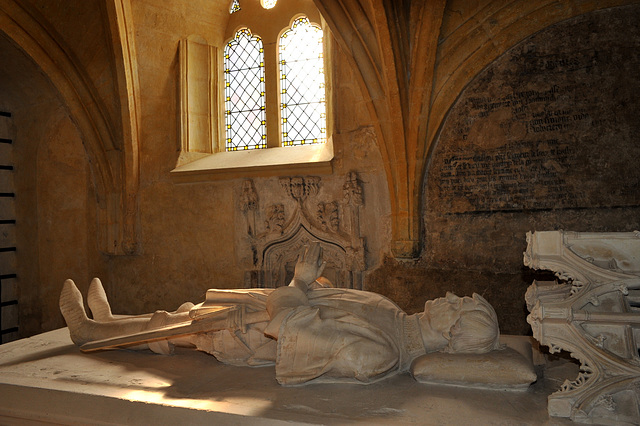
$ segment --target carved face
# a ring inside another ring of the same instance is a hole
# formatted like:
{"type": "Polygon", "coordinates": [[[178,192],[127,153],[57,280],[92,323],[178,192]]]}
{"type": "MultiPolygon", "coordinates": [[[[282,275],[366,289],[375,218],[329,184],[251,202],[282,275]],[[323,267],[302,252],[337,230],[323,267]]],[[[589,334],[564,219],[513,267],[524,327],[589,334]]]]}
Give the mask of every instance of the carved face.
{"type": "Polygon", "coordinates": [[[296,199],[300,199],[304,198],[305,193],[304,182],[302,178],[300,177],[295,177],[291,179],[291,192],[292,196],[296,199]]]}
{"type": "Polygon", "coordinates": [[[426,302],[424,312],[419,319],[423,328],[427,328],[433,335],[434,339],[438,338],[438,344],[446,345],[451,335],[452,330],[460,318],[462,312],[476,309],[476,301],[470,297],[459,297],[448,291],[445,297],[432,300],[426,302]]]}

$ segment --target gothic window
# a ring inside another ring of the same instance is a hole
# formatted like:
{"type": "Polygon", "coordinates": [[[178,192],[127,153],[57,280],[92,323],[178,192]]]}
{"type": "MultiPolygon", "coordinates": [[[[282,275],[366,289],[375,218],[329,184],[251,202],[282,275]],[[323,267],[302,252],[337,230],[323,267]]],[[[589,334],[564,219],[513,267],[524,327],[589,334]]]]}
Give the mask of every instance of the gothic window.
{"type": "Polygon", "coordinates": [[[286,17],[273,15],[274,1],[261,0],[257,9],[253,6],[252,13],[236,20],[241,30],[237,31],[224,50],[225,106],[225,151],[237,151],[264,148],[286,147],[325,143],[327,139],[326,108],[325,101],[324,44],[323,31],[319,25],[313,23],[305,13],[286,17]]]}
{"type": "Polygon", "coordinates": [[[245,28],[238,31],[233,39],[226,45],[224,55],[226,151],[233,151],[260,148],[266,148],[265,86],[264,81],[264,54],[262,40],[258,37],[251,34],[250,30],[245,28]]]}
{"type": "Polygon", "coordinates": [[[279,50],[280,86],[282,141],[282,145],[290,146],[325,142],[326,132],[325,91],[325,85],[323,59],[323,37],[322,30],[317,26],[312,25],[306,17],[302,17],[295,20],[290,29],[286,30],[280,37],[279,50]]]}
{"type": "Polygon", "coordinates": [[[207,42],[206,38],[196,34],[179,41],[180,154],[177,166],[171,173],[180,182],[193,182],[205,179],[226,179],[232,176],[259,175],[288,173],[292,167],[303,167],[323,172],[331,171],[334,155],[332,133],[333,128],[331,90],[331,68],[327,66],[332,38],[320,13],[313,0],[228,0],[220,3],[220,13],[229,13],[221,44],[207,42]]]}
{"type": "Polygon", "coordinates": [[[230,14],[232,14],[241,10],[239,0],[233,0],[231,3],[229,11],[230,14]]]}

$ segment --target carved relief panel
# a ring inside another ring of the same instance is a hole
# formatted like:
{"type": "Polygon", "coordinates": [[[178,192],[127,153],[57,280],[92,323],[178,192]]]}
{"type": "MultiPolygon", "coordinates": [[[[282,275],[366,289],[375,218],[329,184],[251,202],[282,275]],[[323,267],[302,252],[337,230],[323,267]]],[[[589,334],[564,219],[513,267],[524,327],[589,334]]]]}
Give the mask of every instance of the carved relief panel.
{"type": "Polygon", "coordinates": [[[327,264],[323,274],[337,287],[362,289],[362,272],[366,266],[364,240],[360,233],[360,208],[364,203],[362,186],[356,172],[349,172],[346,177],[341,192],[334,189],[322,193],[322,179],[316,176],[303,176],[283,177],[278,180],[279,189],[264,190],[264,194],[258,193],[253,180],[244,180],[239,197],[239,208],[243,221],[243,238],[245,242],[241,249],[251,253],[244,253],[243,258],[251,258],[251,268],[245,272],[245,287],[263,287],[272,288],[286,285],[291,281],[298,256],[311,241],[321,241],[324,252],[324,258],[327,264]]]}

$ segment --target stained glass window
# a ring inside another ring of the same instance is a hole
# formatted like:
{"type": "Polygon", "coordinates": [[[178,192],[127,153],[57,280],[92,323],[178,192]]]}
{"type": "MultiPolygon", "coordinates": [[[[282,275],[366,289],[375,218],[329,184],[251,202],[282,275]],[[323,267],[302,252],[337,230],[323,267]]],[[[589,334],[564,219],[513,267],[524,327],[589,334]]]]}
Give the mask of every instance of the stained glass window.
{"type": "Polygon", "coordinates": [[[234,14],[233,13],[241,10],[240,3],[239,5],[239,0],[233,0],[231,3],[229,11],[230,14],[234,14]]]}
{"type": "Polygon", "coordinates": [[[227,45],[224,52],[226,151],[234,151],[261,148],[266,148],[265,86],[264,79],[264,54],[262,40],[257,36],[253,36],[247,28],[238,31],[233,39],[227,45]]]}
{"type": "Polygon", "coordinates": [[[281,93],[282,145],[287,146],[326,142],[326,132],[325,83],[323,60],[323,34],[321,28],[311,24],[307,18],[303,17],[295,20],[290,28],[281,35],[279,48],[281,93]]]}
{"type": "Polygon", "coordinates": [[[277,0],[261,0],[261,4],[264,9],[270,9],[276,6],[277,0]]]}

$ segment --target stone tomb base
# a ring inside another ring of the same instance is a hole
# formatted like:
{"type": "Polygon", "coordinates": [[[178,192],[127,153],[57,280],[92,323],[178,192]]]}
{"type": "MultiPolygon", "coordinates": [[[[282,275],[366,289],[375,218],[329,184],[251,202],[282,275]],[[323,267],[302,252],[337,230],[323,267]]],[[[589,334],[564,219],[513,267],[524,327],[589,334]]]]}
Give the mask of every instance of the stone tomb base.
{"type": "Polygon", "coordinates": [[[532,424],[573,424],[563,419],[549,419],[547,412],[547,396],[559,386],[565,378],[546,376],[524,392],[469,389],[460,387],[425,385],[416,382],[407,374],[370,385],[308,385],[300,387],[281,387],[275,380],[273,367],[249,368],[223,365],[207,354],[180,348],[174,356],[155,355],[149,352],[113,351],[85,354],[72,344],[66,328],[0,346],[0,424],[152,424],[156,425],[199,424],[341,424],[350,423],[377,424],[532,424]]]}

